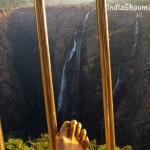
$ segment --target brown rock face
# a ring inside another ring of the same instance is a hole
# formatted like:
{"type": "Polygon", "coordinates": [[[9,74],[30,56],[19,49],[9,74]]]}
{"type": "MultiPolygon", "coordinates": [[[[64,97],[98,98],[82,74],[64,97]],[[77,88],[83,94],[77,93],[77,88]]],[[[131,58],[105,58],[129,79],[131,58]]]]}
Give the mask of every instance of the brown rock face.
{"type": "MultiPolygon", "coordinates": [[[[57,109],[64,65],[69,53],[73,47],[75,40],[82,39],[80,47],[80,67],[76,69],[78,63],[76,60],[77,56],[75,51],[72,57],[66,66],[66,86],[63,95],[65,98],[65,108],[57,113],[59,125],[64,120],[74,118],[82,122],[82,123],[88,131],[91,139],[97,138],[100,143],[104,143],[104,124],[102,102],[100,69],[99,56],[99,46],[98,41],[96,11],[95,9],[70,7],[62,7],[58,8],[47,8],[47,20],[49,36],[52,64],[53,78],[55,95],[56,107],[57,109]],[[83,35],[83,22],[88,11],[89,15],[83,35]],[[77,35],[75,38],[75,31],[77,31],[77,35]],[[78,72],[78,76],[73,76],[77,74],[78,72]]],[[[145,145],[144,150],[149,150],[149,145],[147,141],[150,139],[149,134],[150,128],[149,109],[150,105],[149,100],[149,68],[150,64],[149,51],[149,37],[150,27],[148,23],[149,15],[147,12],[139,12],[138,17],[136,12],[128,12],[108,11],[109,22],[111,57],[113,88],[115,113],[116,133],[117,144],[120,145],[132,144],[136,149],[140,149],[142,145],[145,145]]],[[[0,13],[0,70],[0,111],[6,130],[18,126],[23,119],[22,125],[26,126],[32,124],[34,128],[41,128],[40,124],[44,124],[45,111],[44,108],[42,88],[36,32],[35,17],[33,8],[24,8],[8,12],[4,12],[0,13]]]]}
{"type": "Polygon", "coordinates": [[[18,126],[18,124],[20,124],[23,118],[27,113],[28,112],[28,108],[25,102],[23,93],[22,88],[20,85],[16,71],[13,65],[13,60],[14,58],[12,48],[8,40],[6,35],[7,29],[7,21],[9,14],[9,12],[5,11],[0,11],[0,57],[0,114],[2,118],[2,121],[4,125],[4,129],[11,129],[14,127],[18,126]]]}
{"type": "Polygon", "coordinates": [[[150,110],[146,107],[150,107],[148,97],[150,97],[149,89],[149,81],[148,77],[149,71],[146,71],[149,65],[149,59],[147,59],[149,56],[148,46],[149,48],[147,33],[149,33],[148,28],[150,27],[146,20],[150,17],[148,12],[127,12],[129,13],[120,12],[120,15],[115,12],[110,15],[117,15],[118,21],[117,19],[118,24],[116,26],[112,26],[111,25],[117,22],[111,17],[110,19],[110,31],[112,31],[111,39],[110,41],[112,49],[111,48],[112,63],[112,67],[114,86],[117,82],[117,79],[115,79],[117,71],[115,70],[120,68],[121,75],[118,71],[118,78],[120,81],[120,87],[117,93],[116,91],[114,95],[115,105],[115,110],[116,130],[117,140],[122,144],[126,144],[123,142],[131,143],[135,149],[149,149],[150,147],[147,140],[150,139],[148,133],[150,132],[149,128],[150,122],[149,117],[146,117],[150,110]],[[113,31],[114,27],[116,32],[113,31]],[[122,20],[124,22],[122,25],[122,20]],[[124,23],[127,21],[129,23],[124,23]]]}

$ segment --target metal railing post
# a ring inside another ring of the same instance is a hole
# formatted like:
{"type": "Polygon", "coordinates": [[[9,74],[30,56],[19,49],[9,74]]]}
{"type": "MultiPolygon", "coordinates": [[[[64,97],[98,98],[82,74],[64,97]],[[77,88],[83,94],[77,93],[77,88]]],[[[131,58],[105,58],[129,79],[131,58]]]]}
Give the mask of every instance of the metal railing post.
{"type": "Polygon", "coordinates": [[[109,43],[108,26],[107,13],[106,4],[106,0],[96,0],[97,10],[98,28],[99,35],[100,53],[101,68],[102,82],[103,100],[104,113],[105,127],[105,134],[107,150],[115,150],[115,145],[116,145],[115,141],[115,137],[114,120],[114,115],[113,104],[112,85],[111,73],[110,56],[110,48],[109,43]]]}
{"type": "Polygon", "coordinates": [[[5,150],[4,140],[3,136],[3,132],[2,128],[1,117],[0,119],[0,150],[5,150]]]}
{"type": "Polygon", "coordinates": [[[48,130],[49,137],[50,143],[50,149],[53,150],[57,150],[57,142],[58,138],[57,134],[57,124],[55,107],[54,96],[52,78],[51,63],[50,59],[50,55],[48,39],[47,26],[46,17],[46,13],[44,0],[34,0],[35,11],[36,17],[37,30],[39,47],[40,59],[42,75],[43,86],[44,98],[45,102],[46,114],[48,130]]]}

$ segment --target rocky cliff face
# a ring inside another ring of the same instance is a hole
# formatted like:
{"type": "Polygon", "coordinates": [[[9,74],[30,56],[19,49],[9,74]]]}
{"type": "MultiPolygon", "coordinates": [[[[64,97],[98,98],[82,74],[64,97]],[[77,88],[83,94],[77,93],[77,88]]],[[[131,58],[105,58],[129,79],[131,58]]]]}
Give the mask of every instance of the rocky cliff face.
{"type": "Polygon", "coordinates": [[[10,12],[4,11],[0,11],[0,57],[0,112],[4,125],[4,129],[11,129],[19,125],[27,113],[28,112],[28,108],[25,101],[22,89],[22,85],[21,87],[18,77],[18,76],[14,67],[14,54],[12,49],[11,44],[8,39],[6,35],[7,31],[7,22],[9,15],[10,12]]]}
{"type": "MultiPolygon", "coordinates": [[[[128,13],[121,13],[117,15],[120,18],[116,26],[111,25],[115,21],[110,17],[110,34],[112,30],[112,34],[110,37],[112,61],[112,67],[114,88],[116,84],[118,87],[117,92],[114,90],[115,111],[117,141],[120,141],[120,143],[124,143],[125,140],[128,143],[132,143],[135,149],[149,149],[150,145],[149,145],[147,140],[150,139],[149,135],[146,133],[149,133],[149,128],[150,122],[149,117],[144,118],[146,117],[150,110],[145,107],[150,107],[148,97],[150,96],[148,91],[149,87],[148,71],[147,70],[149,62],[148,57],[149,59],[149,53],[148,49],[149,45],[149,37],[146,35],[149,31],[149,26],[146,20],[150,17],[148,12],[130,12],[128,13]],[[113,32],[113,27],[116,27],[115,32],[113,32]],[[122,39],[118,41],[121,36],[122,39]],[[127,17],[130,16],[130,18],[127,17]],[[117,79],[114,78],[117,77],[117,79]]],[[[110,15],[116,16],[115,12],[110,15]]]]}
{"type": "MultiPolygon", "coordinates": [[[[97,30],[96,9],[69,7],[61,7],[59,8],[47,8],[47,19],[51,54],[53,75],[56,106],[58,108],[59,95],[64,65],[67,57],[75,45],[75,40],[82,39],[79,43],[80,47],[80,67],[76,69],[78,62],[76,62],[77,52],[72,52],[72,57],[68,62],[65,73],[67,82],[63,95],[65,97],[65,109],[62,109],[57,113],[59,125],[64,120],[74,118],[80,121],[87,129],[91,138],[97,138],[100,143],[104,143],[104,126],[102,102],[100,69],[99,58],[99,50],[97,30]],[[88,11],[89,14],[84,32],[83,32],[83,24],[88,11]],[[77,72],[79,76],[74,76],[77,72]],[[76,86],[77,79],[79,84],[76,86]],[[77,30],[77,36],[74,35],[77,30]]],[[[117,144],[120,145],[130,144],[140,148],[140,144],[148,146],[146,139],[149,139],[149,129],[150,125],[149,112],[149,55],[149,25],[147,21],[150,15],[146,12],[139,13],[133,12],[110,12],[108,14],[109,20],[112,72],[115,115],[116,126],[117,144]],[[140,143],[138,146],[136,143],[140,143]]],[[[6,129],[19,126],[22,121],[21,127],[30,126],[31,129],[45,127],[45,113],[43,99],[41,79],[36,31],[35,18],[33,8],[14,10],[10,12],[1,12],[1,32],[0,58],[1,66],[0,74],[1,98],[0,103],[2,118],[6,129]]]]}

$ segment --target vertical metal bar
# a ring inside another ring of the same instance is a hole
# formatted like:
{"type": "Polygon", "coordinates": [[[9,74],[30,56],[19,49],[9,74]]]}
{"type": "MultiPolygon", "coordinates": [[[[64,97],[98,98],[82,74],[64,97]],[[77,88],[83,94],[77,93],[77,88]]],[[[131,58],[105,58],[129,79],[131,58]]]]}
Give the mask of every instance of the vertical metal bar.
{"type": "Polygon", "coordinates": [[[4,140],[3,135],[2,127],[1,118],[0,119],[0,150],[5,150],[4,140]]]}
{"type": "Polygon", "coordinates": [[[107,150],[115,150],[115,145],[116,145],[115,141],[115,137],[114,120],[114,115],[113,104],[112,85],[111,73],[110,58],[110,50],[109,43],[108,26],[107,13],[106,4],[106,0],[96,0],[97,9],[98,27],[99,35],[100,51],[101,69],[102,80],[103,98],[104,111],[105,127],[105,133],[107,150]]]}
{"type": "Polygon", "coordinates": [[[36,17],[37,30],[38,36],[39,49],[40,57],[41,68],[42,74],[43,87],[45,104],[46,111],[46,115],[47,121],[48,131],[50,143],[50,149],[53,150],[57,150],[57,138],[58,140],[57,131],[57,124],[55,107],[54,96],[52,78],[51,63],[50,59],[50,55],[48,39],[47,26],[46,17],[46,13],[44,0],[34,0],[35,11],[36,17]]]}

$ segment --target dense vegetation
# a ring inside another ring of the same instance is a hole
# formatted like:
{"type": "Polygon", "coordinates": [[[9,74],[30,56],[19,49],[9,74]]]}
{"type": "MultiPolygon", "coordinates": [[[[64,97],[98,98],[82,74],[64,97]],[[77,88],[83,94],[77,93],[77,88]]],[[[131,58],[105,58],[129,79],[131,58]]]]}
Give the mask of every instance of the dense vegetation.
{"type": "MultiPolygon", "coordinates": [[[[0,9],[5,9],[3,8],[12,9],[23,7],[33,6],[34,2],[34,0],[11,0],[13,1],[7,0],[0,0],[0,9]]],[[[92,0],[80,1],[76,1],[64,0],[66,1],[58,0],[45,0],[47,6],[48,5],[52,6],[57,5],[66,5],[68,6],[73,5],[80,6],[78,5],[83,6],[88,6],[86,5],[90,6],[95,7],[96,0],[92,0]]],[[[139,5],[141,5],[139,4],[144,5],[149,4],[149,0],[107,0],[107,3],[112,4],[124,4],[129,3],[139,5]]]]}
{"type": "MultiPolygon", "coordinates": [[[[16,139],[12,138],[8,139],[8,140],[5,144],[7,150],[49,150],[49,147],[48,136],[49,135],[45,134],[40,136],[42,137],[34,140],[30,140],[29,138],[29,141],[25,142],[24,143],[22,139],[16,139]]],[[[96,140],[92,140],[94,141],[91,141],[89,146],[89,150],[106,150],[106,146],[105,144],[103,145],[98,145],[96,144],[96,140]]],[[[132,147],[128,145],[129,146],[125,146],[122,148],[116,147],[116,150],[132,150],[132,147]]]]}
{"type": "MultiPolygon", "coordinates": [[[[34,0],[10,0],[12,1],[8,0],[0,0],[0,9],[14,9],[22,7],[26,7],[33,6],[34,4],[34,0]]],[[[75,1],[71,1],[67,0],[63,1],[59,0],[45,0],[46,5],[49,6],[47,5],[53,6],[58,5],[56,6],[61,5],[65,5],[67,6],[76,5],[76,6],[80,5],[84,6],[82,5],[88,5],[91,0],[87,1],[89,0],[83,1],[85,2],[81,1],[83,2],[75,1]]],[[[90,3],[93,4],[93,3],[94,2],[90,3]]]]}
{"type": "Polygon", "coordinates": [[[33,5],[33,1],[31,0],[11,0],[13,1],[7,0],[0,0],[0,9],[14,9],[22,7],[27,6],[33,5]]]}

